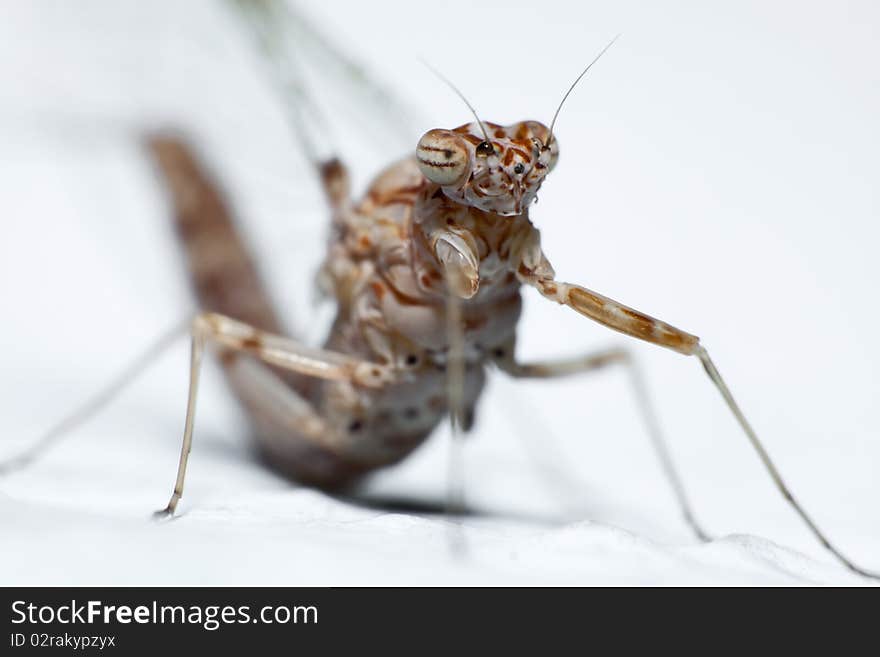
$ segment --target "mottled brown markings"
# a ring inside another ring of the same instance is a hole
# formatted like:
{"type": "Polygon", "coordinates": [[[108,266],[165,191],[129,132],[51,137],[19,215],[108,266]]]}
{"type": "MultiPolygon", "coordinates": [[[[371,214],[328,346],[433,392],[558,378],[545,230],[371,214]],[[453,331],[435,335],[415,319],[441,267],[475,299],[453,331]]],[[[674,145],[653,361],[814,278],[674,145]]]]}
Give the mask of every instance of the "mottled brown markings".
{"type": "Polygon", "coordinates": [[[346,169],[338,159],[334,158],[323,163],[320,168],[320,173],[325,191],[331,206],[336,207],[344,203],[349,193],[349,183],[346,169]]]}
{"type": "Polygon", "coordinates": [[[147,144],[170,190],[175,216],[175,226],[183,245],[190,269],[194,274],[193,286],[204,308],[236,317],[247,323],[268,331],[279,332],[283,331],[255,265],[251,259],[241,236],[237,233],[231,211],[217,185],[199,163],[187,144],[172,136],[155,135],[147,139],[147,144]]]}
{"type": "Polygon", "coordinates": [[[330,181],[346,176],[346,171],[340,160],[336,158],[333,158],[322,163],[320,167],[320,174],[323,182],[326,184],[330,181]]]}
{"type": "MultiPolygon", "coordinates": [[[[660,321],[621,305],[594,293],[561,283],[557,286],[550,282],[529,280],[549,296],[556,297],[561,289],[568,293],[565,301],[575,309],[615,329],[677,350],[687,354],[698,354],[705,368],[761,456],[783,495],[801,515],[825,547],[830,550],[855,572],[863,572],[838,553],[800,508],[781,480],[750,427],[738,408],[706,352],[699,346],[697,338],[660,321]]],[[[200,207],[198,189],[180,181],[170,180],[170,185],[180,197],[178,201],[178,212],[184,214],[200,207]]],[[[368,469],[333,458],[330,463],[336,471],[334,482],[338,483],[368,469]],[[342,471],[348,471],[344,477],[342,471]]],[[[201,263],[201,269],[195,268],[198,277],[205,276],[211,288],[224,286],[224,279],[201,263]]],[[[532,132],[550,132],[537,124],[524,122],[510,128],[519,135],[526,136],[531,125],[532,132]]],[[[399,430],[388,442],[402,442],[412,437],[415,442],[419,442],[424,435],[399,430]]],[[[482,139],[468,134],[475,124],[469,124],[459,129],[471,143],[476,144],[482,139]]],[[[485,127],[494,131],[496,138],[502,138],[507,132],[500,126],[488,122],[485,127]]],[[[193,245],[211,230],[195,231],[198,236],[190,238],[193,253],[199,250],[193,245]]],[[[468,407],[463,424],[465,429],[472,423],[473,407],[468,407]]],[[[363,427],[362,419],[355,417],[349,426],[350,430],[357,431],[363,427]]],[[[407,407],[402,412],[405,418],[418,414],[418,407],[407,407]]],[[[316,455],[307,459],[300,455],[292,459],[302,461],[303,467],[315,461],[316,455]]],[[[334,198],[333,187],[340,184],[325,181],[325,186],[330,188],[328,195],[334,198]]],[[[549,373],[550,367],[538,366],[532,370],[542,373],[549,373]]],[[[511,151],[504,151],[506,165],[511,163],[511,151]]],[[[189,232],[194,223],[181,226],[181,232],[189,232]]],[[[230,296],[227,290],[217,289],[216,293],[221,296],[230,296]]],[[[534,273],[521,266],[520,273],[524,275],[534,273]]],[[[444,159],[450,159],[451,151],[444,151],[444,159]]],[[[373,369],[373,375],[379,377],[379,371],[373,369]]],[[[320,478],[326,486],[328,477],[320,478]]],[[[437,401],[442,404],[445,398],[439,397],[437,401]]],[[[201,222],[204,217],[198,217],[195,222],[201,222]]],[[[344,180],[344,169],[339,177],[344,180]]],[[[245,338],[242,343],[247,344],[249,338],[245,338]]],[[[403,457],[402,449],[397,457],[403,457]]],[[[545,169],[542,164],[537,169],[545,169]]],[[[299,477],[308,481],[309,477],[299,477]]]]}
{"type": "MultiPolygon", "coordinates": [[[[372,187],[367,193],[367,198],[372,201],[377,205],[384,205],[393,203],[412,202],[417,195],[424,189],[424,181],[418,185],[378,190],[372,187]]],[[[377,217],[377,223],[388,223],[377,217]]]]}
{"type": "Polygon", "coordinates": [[[451,149],[432,146],[423,144],[419,146],[419,150],[435,152],[442,152],[446,159],[452,158],[453,152],[451,149]]]}
{"type": "MultiPolygon", "coordinates": [[[[369,468],[363,467],[359,468],[334,455],[327,464],[335,474],[318,477],[309,473],[303,474],[304,465],[289,468],[298,478],[314,481],[320,485],[326,486],[331,480],[337,484],[344,479],[349,479],[369,468]]],[[[367,196],[371,201],[383,204],[396,201],[411,202],[407,197],[408,193],[420,194],[429,183],[419,176],[420,184],[407,190],[399,188],[391,189],[393,185],[383,186],[380,193],[375,193],[375,189],[367,196]]],[[[519,223],[490,214],[472,211],[467,215],[475,220],[474,222],[484,228],[490,226],[500,226],[496,228],[492,228],[485,241],[497,243],[499,234],[510,233],[510,226],[519,223]]],[[[246,257],[236,261],[235,267],[221,271],[211,272],[209,279],[215,288],[214,292],[218,297],[228,293],[229,287],[235,283],[225,275],[237,275],[238,263],[249,264],[246,257]]],[[[372,420],[368,424],[361,413],[357,412],[344,419],[340,427],[343,431],[348,425],[352,431],[374,431],[375,427],[372,420]]],[[[393,285],[382,279],[386,285],[375,280],[370,286],[378,298],[385,295],[386,300],[390,295],[403,297],[393,285]],[[389,295],[382,291],[386,286],[389,295]]],[[[441,389],[437,394],[430,397],[422,407],[426,413],[428,408],[438,413],[444,410],[446,406],[446,400],[441,389]]],[[[248,350],[261,350],[268,339],[262,341],[258,335],[244,337],[244,334],[239,334],[243,347],[248,350]]],[[[432,202],[432,208],[439,208],[442,212],[447,207],[457,209],[457,204],[446,199],[439,187],[435,187],[432,193],[441,203],[432,202]]],[[[481,317],[471,317],[466,320],[465,325],[468,331],[479,330],[491,319],[491,315],[485,315],[481,317]]],[[[224,301],[232,309],[226,313],[238,318],[242,315],[237,310],[248,296],[235,294],[236,299],[224,301]]],[[[440,282],[443,276],[435,270],[422,273],[421,281],[426,288],[437,287],[432,285],[433,276],[440,282]]],[[[403,442],[411,437],[413,445],[419,442],[424,437],[423,433],[416,434],[404,432],[398,432],[394,439],[403,442]]],[[[337,175],[342,178],[346,172],[335,162],[332,167],[327,168],[325,178],[330,179],[336,179],[337,175]],[[340,169],[336,172],[331,171],[336,167],[340,169]]],[[[434,152],[436,156],[425,158],[429,162],[440,160],[436,164],[442,165],[447,155],[444,151],[430,151],[426,150],[422,153],[434,152]]],[[[191,242],[202,241],[209,230],[204,230],[194,227],[191,242]]],[[[504,143],[508,148],[502,149],[501,154],[511,164],[511,155],[515,158],[517,153],[509,150],[509,143],[504,143]]],[[[461,137],[475,146],[483,140],[479,137],[465,134],[461,137]]],[[[382,372],[378,368],[365,370],[369,374],[367,378],[381,378],[382,372]]],[[[203,221],[212,226],[211,212],[205,212],[195,220],[203,221]]],[[[384,238],[376,231],[369,233],[372,237],[372,242],[377,243],[384,238]]],[[[403,411],[406,416],[414,415],[414,410],[419,410],[414,406],[406,406],[403,411]]],[[[318,456],[313,457],[305,455],[309,458],[296,457],[299,461],[314,463],[318,456]]],[[[507,134],[500,126],[491,126],[487,129],[497,131],[496,134],[507,134]]],[[[426,302],[424,296],[417,299],[407,300],[424,306],[426,302]]],[[[354,246],[359,243],[359,236],[355,233],[349,239],[353,238],[354,246]]],[[[190,189],[180,192],[192,197],[194,192],[190,189]]],[[[414,244],[419,245],[420,236],[414,233],[414,244]]],[[[371,208],[366,216],[373,217],[376,209],[371,208]]],[[[507,278],[512,284],[516,281],[509,272],[507,278]]],[[[406,225],[408,230],[413,230],[413,226],[408,219],[406,225]]],[[[311,387],[315,391],[323,389],[324,385],[311,387]]],[[[229,266],[230,260],[225,258],[225,264],[229,266]]],[[[277,458],[273,455],[273,461],[278,465],[277,458]]],[[[360,241],[361,246],[366,246],[366,242],[360,241]]],[[[317,398],[317,392],[309,397],[317,398]]],[[[472,415],[472,409],[468,409],[468,415],[472,415]]],[[[397,226],[393,226],[395,232],[399,231],[397,226]]],[[[354,374],[354,366],[351,366],[352,374],[354,374]]],[[[520,126],[516,129],[522,130],[524,126],[520,126]]],[[[356,273],[351,279],[357,279],[356,273]]],[[[224,307],[216,309],[222,311],[224,307]]],[[[359,372],[362,377],[364,372],[359,372]]],[[[361,440],[360,434],[357,440],[361,440]]],[[[378,271],[379,276],[383,275],[378,271]]],[[[497,149],[497,145],[492,146],[497,149]]]]}
{"type": "Polygon", "coordinates": [[[625,307],[619,306],[617,310],[632,320],[641,322],[645,321],[652,326],[655,324],[655,320],[642,314],[625,307]]]}
{"type": "Polygon", "coordinates": [[[577,287],[571,287],[568,292],[569,302],[574,309],[601,321],[608,326],[622,332],[669,348],[687,355],[694,354],[699,343],[699,338],[653,318],[577,287]],[[621,323],[619,315],[627,319],[621,323]]]}
{"type": "Polygon", "coordinates": [[[243,338],[240,343],[243,350],[252,352],[261,350],[263,346],[263,342],[262,338],[258,335],[254,335],[243,338]]]}
{"type": "MultiPolygon", "coordinates": [[[[581,288],[573,287],[569,291],[569,298],[571,302],[581,307],[591,307],[598,311],[602,310],[604,304],[603,299],[581,288]]],[[[551,283],[547,283],[544,289],[550,294],[557,294],[556,286],[551,283]],[[552,285],[552,291],[549,290],[552,285]]]]}
{"type": "Polygon", "coordinates": [[[449,168],[459,166],[460,163],[456,162],[441,162],[432,160],[428,160],[423,158],[418,158],[420,162],[428,166],[442,168],[449,168]]]}
{"type": "MultiPolygon", "coordinates": [[[[425,300],[412,297],[404,293],[397,288],[387,279],[383,277],[383,280],[385,284],[385,291],[389,292],[394,298],[397,304],[404,306],[422,306],[426,305],[425,300]]],[[[423,274],[422,282],[424,285],[424,275],[423,274]]],[[[430,282],[430,279],[426,279],[430,282]]]]}
{"type": "MultiPolygon", "coordinates": [[[[383,199],[380,203],[376,203],[377,207],[386,207],[396,205],[410,206],[415,204],[416,200],[413,196],[393,196],[383,199]]],[[[396,225],[394,229],[398,228],[396,225]]]]}

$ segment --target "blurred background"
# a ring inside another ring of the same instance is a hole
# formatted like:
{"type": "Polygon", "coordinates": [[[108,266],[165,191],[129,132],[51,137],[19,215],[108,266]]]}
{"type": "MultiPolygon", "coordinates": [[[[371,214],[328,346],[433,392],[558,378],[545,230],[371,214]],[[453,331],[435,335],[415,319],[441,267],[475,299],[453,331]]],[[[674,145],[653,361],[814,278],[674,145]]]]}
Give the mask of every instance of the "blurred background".
{"type": "MultiPolygon", "coordinates": [[[[382,166],[411,152],[422,131],[469,122],[467,107],[417,60],[421,56],[455,82],[484,119],[505,124],[529,118],[547,121],[573,78],[617,32],[623,35],[571,95],[556,125],[562,156],[531,214],[560,279],[586,286],[700,335],[797,497],[838,545],[860,564],[880,570],[880,457],[877,227],[880,130],[880,8],[873,2],[444,2],[300,2],[295,3],[297,53],[307,71],[305,87],[331,140],[352,170],[359,193],[382,166]]],[[[698,546],[684,525],[638,416],[623,371],[531,384],[493,376],[463,458],[470,516],[459,527],[469,548],[458,558],[449,550],[450,521],[441,515],[403,512],[387,499],[442,506],[446,482],[446,427],[409,460],[368,482],[365,505],[335,500],[277,478],[253,460],[240,414],[212,365],[204,378],[182,518],[158,527],[147,522],[149,512],[165,504],[176,468],[186,395],[188,346],[182,339],[114,403],[31,469],[0,479],[4,583],[42,584],[855,583],[812,538],[778,493],[696,361],[619,336],[526,290],[518,353],[524,358],[559,356],[627,343],[641,359],[662,423],[698,515],[718,541],[698,546]]],[[[312,278],[323,249],[329,215],[265,62],[228,2],[40,1],[5,3],[0,11],[0,296],[3,300],[0,457],[17,452],[90,395],[159,334],[194,310],[172,231],[166,199],[140,142],[147,131],[168,127],[188,136],[221,182],[294,333],[319,341],[330,311],[314,307],[312,278]]]]}

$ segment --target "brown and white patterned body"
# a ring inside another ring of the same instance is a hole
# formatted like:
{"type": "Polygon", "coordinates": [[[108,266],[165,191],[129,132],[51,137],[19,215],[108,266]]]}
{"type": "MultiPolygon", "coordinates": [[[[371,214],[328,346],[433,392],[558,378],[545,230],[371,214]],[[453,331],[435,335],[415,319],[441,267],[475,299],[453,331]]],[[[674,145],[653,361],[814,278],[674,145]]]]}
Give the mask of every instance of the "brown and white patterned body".
{"type": "MultiPolygon", "coordinates": [[[[471,423],[490,361],[516,376],[546,376],[549,369],[517,365],[513,358],[516,325],[521,311],[520,286],[526,282],[545,296],[628,334],[651,340],[685,353],[694,353],[697,338],[580,287],[558,282],[540,246],[540,234],[528,218],[528,207],[557,158],[557,145],[545,125],[529,120],[506,127],[489,123],[471,123],[452,130],[431,130],[420,139],[415,158],[400,161],[378,175],[359,204],[349,200],[346,170],[334,159],[322,166],[323,183],[333,212],[332,233],[321,279],[326,292],[337,301],[338,314],[322,351],[279,337],[282,331],[241,240],[237,238],[213,187],[181,144],[159,140],[152,145],[176,198],[179,231],[186,247],[200,304],[207,312],[194,324],[194,336],[220,345],[227,377],[252,418],[258,443],[268,463],[299,480],[325,488],[343,486],[372,469],[397,462],[421,444],[448,412],[447,367],[451,336],[447,314],[450,295],[459,300],[462,368],[459,406],[465,428],[471,423]]],[[[596,367],[620,357],[619,353],[574,363],[574,369],[596,367]]]]}
{"type": "MultiPolygon", "coordinates": [[[[447,414],[446,367],[450,345],[446,317],[448,288],[462,297],[463,334],[465,367],[463,398],[466,422],[471,420],[484,383],[486,364],[511,350],[521,309],[519,270],[525,261],[533,266],[541,261],[538,233],[529,220],[527,208],[509,216],[477,208],[445,194],[443,187],[425,178],[415,158],[393,164],[374,180],[361,203],[349,207],[345,192],[331,198],[336,214],[323,279],[340,307],[325,348],[391,366],[396,374],[394,381],[379,389],[360,388],[352,382],[311,380],[306,386],[306,396],[338,432],[352,436],[346,454],[355,462],[375,466],[398,462],[420,444],[447,414]],[[457,280],[446,283],[451,274],[442,257],[458,259],[457,280]]],[[[490,124],[501,163],[491,174],[497,178],[521,162],[528,162],[535,147],[529,124],[519,124],[508,129],[490,124]]],[[[465,139],[478,144],[483,141],[475,124],[458,129],[465,139]]],[[[543,176],[527,182],[528,193],[533,193],[543,176]]],[[[328,177],[340,177],[345,174],[334,167],[326,168],[328,177]]],[[[338,180],[327,188],[345,188],[345,182],[338,180]]]]}
{"type": "Polygon", "coordinates": [[[193,344],[186,423],[175,489],[162,515],[173,514],[182,495],[191,444],[202,351],[209,341],[219,346],[227,378],[250,415],[266,462],[303,482],[328,489],[343,486],[376,468],[397,462],[418,446],[450,410],[469,425],[484,383],[485,367],[491,360],[515,377],[554,377],[593,370],[615,361],[629,364],[642,412],[685,517],[701,539],[707,536],[695,520],[649,408],[644,388],[625,351],[617,350],[546,363],[522,364],[513,355],[522,283],[609,328],[699,359],[781,492],[821,543],[852,571],[872,577],[880,577],[856,565],[832,545],[792,495],[697,337],[580,286],[556,281],[527,210],[556,159],[556,141],[545,126],[531,121],[507,127],[477,122],[452,130],[429,130],[418,143],[415,159],[397,163],[378,176],[359,205],[349,201],[346,171],[336,160],[323,165],[324,186],[334,211],[333,232],[323,272],[324,287],[338,301],[338,314],[324,349],[311,348],[284,337],[252,262],[216,190],[185,147],[176,140],[156,139],[150,143],[174,197],[178,229],[185,246],[197,294],[204,310],[192,323],[193,344]],[[454,367],[461,375],[457,386],[449,385],[446,370],[454,367]],[[449,360],[454,338],[457,358],[449,360]]]}
{"type": "MultiPolygon", "coordinates": [[[[173,515],[183,493],[193,433],[203,351],[208,344],[218,347],[227,379],[250,415],[259,447],[268,464],[301,481],[324,488],[343,487],[371,470],[399,461],[420,445],[447,413],[466,427],[471,423],[490,361],[513,377],[549,378],[592,371],[614,362],[628,366],[641,414],[687,521],[701,539],[708,536],[697,524],[654,418],[643,383],[627,351],[618,349],[540,363],[519,363],[514,356],[516,324],[520,314],[520,288],[522,284],[608,328],[697,359],[751,443],[779,491],[821,543],[853,572],[880,579],[880,575],[859,567],[834,547],[794,498],[698,337],[578,285],[556,281],[527,212],[558,156],[553,130],[559,107],[550,128],[530,120],[506,127],[478,121],[452,130],[429,130],[418,143],[415,158],[399,162],[380,174],[359,204],[351,203],[345,169],[336,159],[319,164],[304,127],[294,120],[314,164],[318,165],[333,212],[332,234],[322,276],[325,291],[337,301],[338,313],[324,348],[313,348],[286,336],[221,195],[183,142],[166,136],[154,137],[148,142],[173,199],[177,226],[201,309],[191,323],[192,346],[187,411],[177,475],[170,500],[159,516],[173,515]]],[[[101,407],[132,376],[127,372],[115,386],[46,434],[42,442],[1,469],[27,464],[44,446],[101,407]]],[[[240,8],[254,10],[263,47],[271,57],[280,61],[277,4],[243,2],[240,8]]],[[[284,78],[290,98],[301,101],[298,81],[284,78]]],[[[153,354],[152,350],[131,369],[136,374],[153,354]]],[[[562,102],[595,62],[598,57],[575,80],[562,102]]]]}
{"type": "MultiPolygon", "coordinates": [[[[321,279],[326,292],[337,301],[338,314],[322,349],[287,338],[245,243],[218,188],[186,144],[176,137],[156,134],[146,141],[172,198],[177,228],[200,309],[191,324],[192,350],[188,402],[179,469],[172,497],[163,513],[173,513],[182,495],[192,439],[203,351],[208,344],[216,347],[229,384],[248,412],[260,450],[268,464],[307,484],[336,489],[379,467],[395,463],[411,453],[448,414],[464,429],[470,428],[490,361],[514,377],[557,377],[629,361],[620,349],[555,362],[523,364],[514,359],[515,332],[521,309],[520,287],[526,282],[545,296],[617,329],[692,354],[698,339],[578,286],[558,282],[541,249],[539,233],[528,218],[528,208],[557,158],[557,146],[546,126],[530,120],[507,127],[477,121],[452,130],[430,130],[418,143],[415,158],[400,161],[379,174],[359,204],[350,201],[346,170],[334,159],[318,166],[333,213],[332,231],[321,279]]],[[[116,386],[48,435],[47,441],[88,415],[118,390],[116,386]]],[[[169,341],[168,336],[131,369],[135,372],[169,341]]],[[[14,462],[23,464],[34,456],[30,452],[14,462]]]]}

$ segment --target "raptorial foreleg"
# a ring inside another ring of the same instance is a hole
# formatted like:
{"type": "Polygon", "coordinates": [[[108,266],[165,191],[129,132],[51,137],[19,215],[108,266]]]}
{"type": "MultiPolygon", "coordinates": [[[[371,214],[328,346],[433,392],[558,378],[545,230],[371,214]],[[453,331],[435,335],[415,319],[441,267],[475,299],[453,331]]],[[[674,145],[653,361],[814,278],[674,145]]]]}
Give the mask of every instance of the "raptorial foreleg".
{"type": "MultiPolygon", "coordinates": [[[[577,285],[555,281],[552,276],[521,266],[517,273],[521,281],[536,288],[543,296],[572,308],[581,314],[611,329],[690,356],[696,356],[749,440],[782,495],[798,514],[820,542],[848,568],[861,575],[880,579],[880,574],[868,571],[855,564],[835,547],[794,497],[757,435],[747,420],[703,345],[698,337],[583,287],[577,285]]],[[[548,266],[542,269],[553,272],[548,266]]]]}

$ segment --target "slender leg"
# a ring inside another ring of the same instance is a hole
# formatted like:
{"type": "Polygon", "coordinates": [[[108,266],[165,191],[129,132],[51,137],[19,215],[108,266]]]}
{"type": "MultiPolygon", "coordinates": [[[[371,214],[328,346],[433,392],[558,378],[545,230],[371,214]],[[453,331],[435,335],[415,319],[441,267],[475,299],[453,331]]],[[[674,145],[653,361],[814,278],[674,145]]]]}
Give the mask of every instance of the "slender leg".
{"type": "Polygon", "coordinates": [[[155,516],[172,515],[178,503],[182,496],[184,484],[186,468],[191,449],[193,428],[199,380],[205,343],[205,336],[203,332],[194,327],[191,340],[190,376],[183,443],[181,450],[177,474],[172,496],[164,510],[156,512],[155,516]]]}
{"type": "MultiPolygon", "coordinates": [[[[191,449],[200,371],[205,344],[210,341],[232,350],[251,354],[263,362],[298,373],[330,380],[345,380],[364,387],[380,387],[392,380],[393,373],[389,368],[334,352],[306,347],[292,340],[258,330],[246,324],[216,313],[202,313],[195,318],[192,325],[192,345],[189,389],[185,425],[178,470],[172,495],[166,507],[154,515],[161,517],[172,515],[183,493],[188,457],[191,449]]],[[[329,432],[323,433],[314,432],[323,438],[328,449],[335,450],[341,447],[338,437],[329,432]]]]}
{"type": "Polygon", "coordinates": [[[451,293],[447,295],[446,308],[447,330],[449,345],[447,365],[447,396],[452,437],[450,448],[447,473],[447,514],[461,514],[464,509],[464,489],[462,461],[462,432],[471,428],[465,418],[463,394],[465,371],[461,300],[457,295],[451,293]]]}
{"type": "Polygon", "coordinates": [[[105,387],[42,435],[39,440],[19,454],[0,463],[0,474],[6,474],[25,467],[36,460],[39,456],[65,436],[90,419],[110,403],[173,343],[176,339],[186,334],[186,324],[182,322],[167,331],[129,364],[105,387]]]}
{"type": "Polygon", "coordinates": [[[715,385],[759,456],[764,466],[769,473],[777,488],[783,496],[795,510],[823,546],[833,554],[848,568],[858,574],[875,579],[880,579],[880,573],[867,570],[857,565],[842,553],[838,548],[833,545],[794,497],[791,491],[782,478],[777,468],[738,405],[704,347],[700,346],[696,354],[701,361],[706,372],[715,385]]]}
{"type": "Polygon", "coordinates": [[[668,348],[683,354],[699,358],[706,372],[756,451],[779,491],[802,519],[822,545],[832,553],[841,563],[854,572],[867,577],[880,579],[880,574],[868,571],[855,564],[835,547],[795,499],[767,452],[743,414],[706,350],[695,336],[580,286],[555,281],[547,272],[552,270],[544,259],[534,270],[521,265],[517,273],[521,281],[534,287],[545,297],[565,305],[613,330],[668,348]]]}
{"type": "Polygon", "coordinates": [[[546,362],[520,363],[513,358],[513,348],[502,350],[496,362],[501,369],[515,378],[556,378],[599,370],[614,364],[621,364],[626,367],[641,416],[666,476],[673,490],[685,519],[698,538],[705,541],[710,538],[697,521],[694,514],[681,479],[674,465],[669,448],[661,430],[640,369],[631,352],[622,348],[616,348],[572,358],[546,362]]]}

